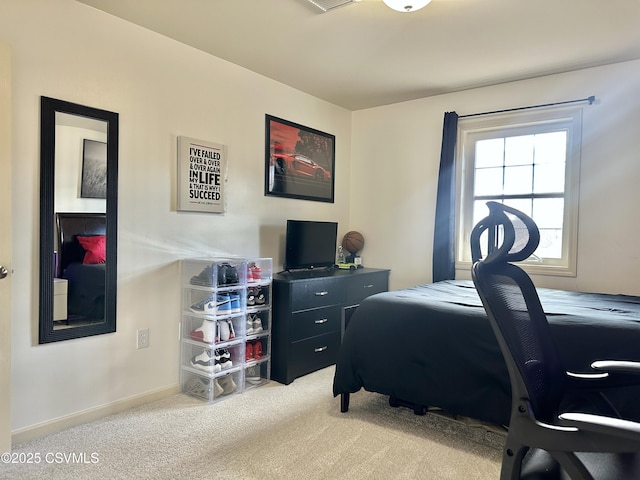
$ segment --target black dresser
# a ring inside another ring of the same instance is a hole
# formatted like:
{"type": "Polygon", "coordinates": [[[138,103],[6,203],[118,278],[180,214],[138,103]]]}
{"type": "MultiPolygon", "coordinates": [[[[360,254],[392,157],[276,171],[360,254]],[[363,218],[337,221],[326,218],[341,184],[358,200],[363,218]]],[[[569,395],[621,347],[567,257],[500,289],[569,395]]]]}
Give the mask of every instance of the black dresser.
{"type": "Polygon", "coordinates": [[[336,363],[342,335],[351,315],[360,302],[368,296],[388,290],[389,269],[360,268],[354,271],[346,270],[317,270],[279,273],[273,276],[273,290],[272,355],[271,378],[283,384],[289,384],[296,378],[336,363]]]}

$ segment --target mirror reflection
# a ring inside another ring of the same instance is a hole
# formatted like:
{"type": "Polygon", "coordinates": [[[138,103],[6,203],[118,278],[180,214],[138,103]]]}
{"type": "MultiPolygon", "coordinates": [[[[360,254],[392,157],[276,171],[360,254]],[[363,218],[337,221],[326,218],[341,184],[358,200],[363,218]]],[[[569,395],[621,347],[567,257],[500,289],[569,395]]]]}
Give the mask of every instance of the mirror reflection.
{"type": "Polygon", "coordinates": [[[55,116],[55,157],[54,210],[55,214],[54,235],[56,242],[54,253],[55,271],[54,288],[54,329],[71,328],[105,321],[105,316],[106,226],[107,122],[56,111],[55,116]]]}
{"type": "Polygon", "coordinates": [[[40,325],[39,342],[44,343],[115,331],[116,265],[118,116],[114,113],[42,96],[41,111],[41,231],[40,325]]]}

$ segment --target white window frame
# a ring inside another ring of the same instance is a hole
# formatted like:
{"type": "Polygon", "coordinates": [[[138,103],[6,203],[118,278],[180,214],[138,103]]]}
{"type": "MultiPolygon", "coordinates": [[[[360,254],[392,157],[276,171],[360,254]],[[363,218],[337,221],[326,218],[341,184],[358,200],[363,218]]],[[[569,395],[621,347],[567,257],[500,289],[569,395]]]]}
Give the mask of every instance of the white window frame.
{"type": "Polygon", "coordinates": [[[474,117],[461,118],[458,123],[458,133],[456,159],[456,269],[467,270],[471,268],[470,234],[473,227],[474,177],[474,151],[475,142],[482,139],[563,130],[567,132],[567,144],[565,177],[562,259],[530,259],[520,263],[521,267],[530,274],[569,276],[576,276],[580,165],[582,134],[582,107],[571,107],[555,107],[474,117]]]}

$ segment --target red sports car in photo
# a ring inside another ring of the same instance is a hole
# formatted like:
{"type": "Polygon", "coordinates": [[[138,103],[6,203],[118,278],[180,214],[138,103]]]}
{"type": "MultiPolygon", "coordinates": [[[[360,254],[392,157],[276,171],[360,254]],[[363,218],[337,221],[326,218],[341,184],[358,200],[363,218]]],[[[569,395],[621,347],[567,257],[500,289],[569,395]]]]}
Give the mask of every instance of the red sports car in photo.
{"type": "Polygon", "coordinates": [[[326,169],[315,162],[306,156],[301,154],[293,154],[273,153],[273,162],[275,169],[275,173],[279,175],[287,175],[314,179],[320,181],[331,181],[331,173],[326,169]]]}

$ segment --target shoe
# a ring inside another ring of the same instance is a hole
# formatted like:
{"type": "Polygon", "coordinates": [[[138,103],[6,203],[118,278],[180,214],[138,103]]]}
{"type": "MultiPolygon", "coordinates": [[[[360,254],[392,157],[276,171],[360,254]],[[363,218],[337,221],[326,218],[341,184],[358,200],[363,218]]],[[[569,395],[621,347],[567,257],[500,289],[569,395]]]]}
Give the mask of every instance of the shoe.
{"type": "Polygon", "coordinates": [[[265,305],[266,299],[261,287],[253,287],[248,289],[247,304],[248,306],[261,305],[265,305]]]}
{"type": "Polygon", "coordinates": [[[222,370],[223,369],[227,369],[232,367],[233,366],[233,362],[231,361],[231,357],[230,352],[226,349],[217,349],[215,353],[216,353],[216,356],[219,356],[219,364],[222,370]]]}
{"type": "Polygon", "coordinates": [[[216,301],[216,313],[221,314],[231,314],[231,302],[229,294],[225,293],[217,294],[216,301]]]}
{"type": "Polygon", "coordinates": [[[186,381],[183,391],[186,393],[207,399],[211,399],[211,394],[213,391],[214,398],[223,394],[224,390],[218,383],[217,379],[210,380],[205,378],[197,377],[193,377],[186,381]]]}
{"type": "Polygon", "coordinates": [[[255,295],[255,304],[258,305],[264,305],[266,301],[265,296],[262,290],[263,289],[259,287],[255,295]]]}
{"type": "Polygon", "coordinates": [[[261,359],[263,355],[262,348],[262,343],[259,341],[254,341],[253,346],[254,358],[257,360],[261,359]]]}
{"type": "Polygon", "coordinates": [[[252,342],[247,342],[245,346],[245,361],[249,361],[254,359],[254,352],[252,342]]]}
{"type": "Polygon", "coordinates": [[[219,336],[220,340],[223,342],[229,341],[230,337],[230,331],[228,322],[225,320],[218,322],[219,336]]]}
{"type": "Polygon", "coordinates": [[[213,372],[216,373],[220,372],[222,370],[221,357],[220,352],[217,348],[214,352],[214,356],[213,357],[214,361],[214,365],[213,372]]]}
{"type": "Polygon", "coordinates": [[[191,277],[190,283],[194,285],[207,286],[213,286],[213,267],[214,266],[210,265],[206,267],[201,273],[195,276],[191,277]]]}
{"type": "Polygon", "coordinates": [[[237,386],[234,381],[231,374],[226,376],[219,379],[219,383],[223,390],[223,394],[227,395],[232,393],[237,390],[237,386]]]}
{"type": "Polygon", "coordinates": [[[250,315],[247,317],[246,324],[246,329],[245,334],[247,335],[251,335],[254,333],[253,328],[253,322],[252,315],[250,315]]]}
{"type": "Polygon", "coordinates": [[[253,315],[252,323],[253,329],[253,333],[255,334],[259,333],[263,331],[263,328],[261,319],[257,315],[253,315]]]}
{"type": "Polygon", "coordinates": [[[254,365],[255,366],[248,367],[245,371],[245,376],[246,382],[252,385],[258,385],[262,380],[260,373],[260,366],[254,365]]]}
{"type": "Polygon", "coordinates": [[[254,264],[252,268],[251,267],[252,275],[252,276],[255,282],[259,282],[261,279],[261,268],[258,266],[254,264]]]}
{"type": "Polygon", "coordinates": [[[190,332],[190,338],[197,341],[208,343],[213,343],[216,335],[216,327],[215,322],[206,319],[202,321],[201,326],[195,329],[190,332]]]}
{"type": "Polygon", "coordinates": [[[237,269],[228,263],[223,263],[218,265],[218,285],[231,285],[239,283],[239,278],[238,274],[237,269]]]}
{"type": "Polygon", "coordinates": [[[210,295],[204,299],[191,305],[190,310],[195,313],[204,314],[211,314],[215,312],[216,304],[214,295],[210,295]]]}
{"type": "Polygon", "coordinates": [[[199,377],[190,377],[185,383],[183,389],[184,392],[193,395],[201,397],[208,398],[210,395],[212,389],[211,384],[208,379],[203,378],[199,377]]]}
{"type": "Polygon", "coordinates": [[[235,332],[232,320],[230,318],[227,322],[229,330],[229,339],[231,340],[235,338],[235,332]]]}
{"type": "Polygon", "coordinates": [[[242,312],[242,308],[240,298],[240,294],[236,292],[231,292],[229,293],[230,301],[230,313],[238,313],[242,312]]]}
{"type": "Polygon", "coordinates": [[[217,397],[221,396],[224,392],[224,390],[220,385],[218,381],[218,379],[213,379],[213,388],[214,398],[217,397]]]}
{"type": "Polygon", "coordinates": [[[219,370],[216,366],[215,358],[211,356],[211,350],[205,349],[202,353],[191,358],[191,367],[202,370],[209,373],[212,373],[219,370]]]}
{"type": "Polygon", "coordinates": [[[261,279],[261,268],[254,263],[252,263],[248,265],[247,270],[247,283],[255,283],[260,281],[261,279]]]}

